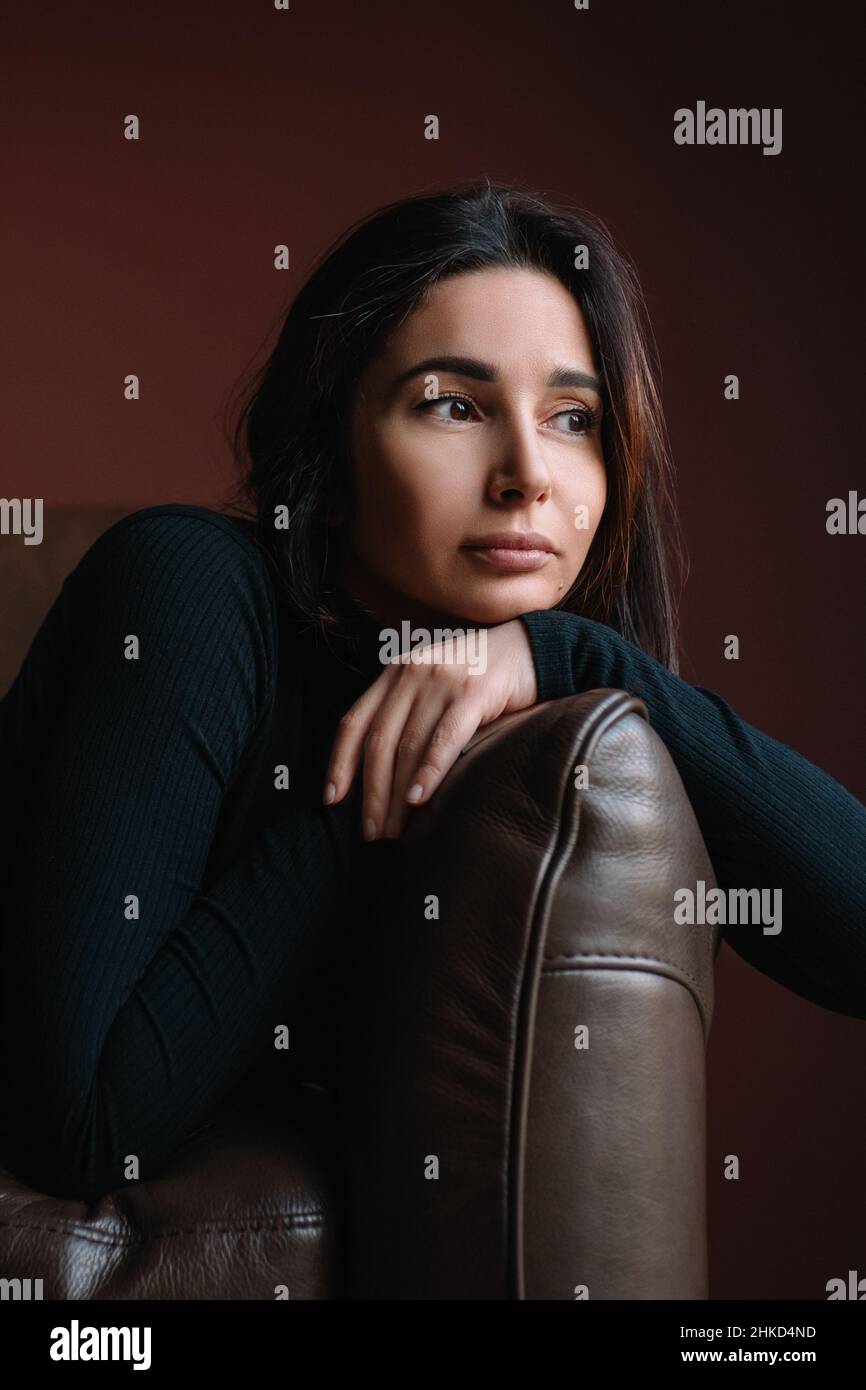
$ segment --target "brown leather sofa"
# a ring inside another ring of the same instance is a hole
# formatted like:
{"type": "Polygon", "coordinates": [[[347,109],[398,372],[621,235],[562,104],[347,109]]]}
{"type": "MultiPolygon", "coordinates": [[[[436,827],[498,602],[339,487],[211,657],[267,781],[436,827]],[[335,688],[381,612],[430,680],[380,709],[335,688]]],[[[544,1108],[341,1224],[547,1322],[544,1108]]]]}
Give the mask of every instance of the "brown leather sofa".
{"type": "MultiPolygon", "coordinates": [[[[706,1299],[705,1051],[712,1015],[718,928],[675,925],[673,892],[700,879],[714,886],[712,867],[680,778],[641,701],[620,690],[596,690],[537,706],[480,729],[429,804],[413,813],[402,839],[370,848],[390,856],[386,890],[367,884],[333,997],[317,999],[337,1060],[332,1082],[299,1073],[288,1082],[266,1063],[228,1096],[207,1125],[178,1149],[157,1178],[128,1184],[91,1204],[37,1192],[0,1162],[0,1280],[41,1280],[44,1299],[706,1299]]],[[[125,510],[47,512],[42,546],[24,548],[21,536],[0,534],[0,694],[7,688],[63,579],[96,537],[125,510]]]]}

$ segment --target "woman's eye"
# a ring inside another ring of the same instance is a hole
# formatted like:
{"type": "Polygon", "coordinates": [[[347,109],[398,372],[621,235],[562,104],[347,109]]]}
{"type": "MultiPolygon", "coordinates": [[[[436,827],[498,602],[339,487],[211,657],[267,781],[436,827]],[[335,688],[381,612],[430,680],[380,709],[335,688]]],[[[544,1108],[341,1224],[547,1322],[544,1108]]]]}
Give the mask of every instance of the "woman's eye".
{"type": "MultiPolygon", "coordinates": [[[[420,403],[416,408],[427,413],[431,413],[429,408],[434,405],[444,404],[450,408],[456,408],[467,411],[472,407],[472,403],[468,398],[453,394],[444,394],[429,398],[420,403]]],[[[439,418],[448,418],[457,423],[464,422],[468,417],[464,415],[451,416],[450,411],[439,418]]]]}
{"type": "Polygon", "coordinates": [[[568,422],[567,428],[562,432],[578,435],[590,433],[594,427],[596,422],[595,412],[585,407],[571,408],[557,413],[553,418],[558,419],[564,416],[568,422]],[[579,427],[573,427],[572,421],[576,421],[579,427]]]}

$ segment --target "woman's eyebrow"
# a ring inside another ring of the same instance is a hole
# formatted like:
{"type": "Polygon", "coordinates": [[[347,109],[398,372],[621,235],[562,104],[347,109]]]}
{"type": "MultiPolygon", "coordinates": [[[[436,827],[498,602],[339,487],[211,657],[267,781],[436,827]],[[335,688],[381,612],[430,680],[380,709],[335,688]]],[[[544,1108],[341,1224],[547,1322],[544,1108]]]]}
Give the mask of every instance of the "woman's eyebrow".
{"type": "MultiPolygon", "coordinates": [[[[391,391],[396,391],[402,384],[416,375],[436,370],[445,371],[488,382],[495,382],[498,378],[495,366],[471,357],[445,355],[425,358],[402,372],[394,381],[391,391]]],[[[602,397],[602,383],[597,377],[579,370],[558,365],[550,373],[545,383],[548,387],[577,387],[590,388],[602,397]]]]}

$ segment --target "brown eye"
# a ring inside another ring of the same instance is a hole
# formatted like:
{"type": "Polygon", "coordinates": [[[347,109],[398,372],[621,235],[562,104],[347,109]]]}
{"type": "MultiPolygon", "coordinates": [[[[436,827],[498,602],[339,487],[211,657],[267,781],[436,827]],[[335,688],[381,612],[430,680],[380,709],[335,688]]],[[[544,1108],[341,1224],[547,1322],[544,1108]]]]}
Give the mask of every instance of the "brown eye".
{"type": "Polygon", "coordinates": [[[589,433],[593,430],[597,422],[597,416],[595,412],[585,406],[578,408],[571,408],[557,413],[553,418],[558,419],[564,415],[568,421],[568,427],[563,431],[555,431],[574,435],[580,437],[589,433]],[[572,426],[572,420],[578,424],[576,428],[572,426]]]}
{"type": "Polygon", "coordinates": [[[417,410],[427,413],[431,413],[429,408],[434,405],[447,403],[449,409],[447,414],[443,414],[438,418],[447,419],[454,423],[462,423],[468,421],[468,414],[454,416],[450,412],[454,409],[468,411],[474,407],[470,398],[454,393],[443,393],[425,400],[415,407],[417,410]]]}

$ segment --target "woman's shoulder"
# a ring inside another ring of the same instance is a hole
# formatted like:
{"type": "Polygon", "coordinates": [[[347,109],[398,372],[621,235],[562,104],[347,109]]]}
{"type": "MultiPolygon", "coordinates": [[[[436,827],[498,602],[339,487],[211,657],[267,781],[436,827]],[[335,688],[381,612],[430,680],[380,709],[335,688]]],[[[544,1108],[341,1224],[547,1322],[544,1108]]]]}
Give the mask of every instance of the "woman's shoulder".
{"type": "Polygon", "coordinates": [[[151,588],[188,590],[205,585],[218,572],[222,588],[227,586],[242,595],[254,590],[258,596],[267,597],[272,607],[273,597],[264,552],[255,539],[256,524],[252,518],[232,516],[198,504],[170,503],[139,508],[118,519],[94,540],[73,573],[85,579],[94,573],[103,584],[115,577],[139,584],[147,576],[151,588]]]}
{"type": "Polygon", "coordinates": [[[179,552],[220,553],[229,562],[233,557],[260,562],[260,551],[254,540],[255,522],[253,518],[225,513],[198,504],[180,503],[165,503],[137,509],[120,518],[102,532],[84,556],[84,561],[108,551],[115,553],[165,549],[179,552]]]}
{"type": "Polygon", "coordinates": [[[65,582],[66,598],[71,607],[91,613],[104,609],[109,615],[170,627],[181,636],[204,640],[204,627],[215,626],[223,632],[258,633],[270,652],[276,640],[277,616],[273,589],[263,552],[254,539],[255,524],[196,504],[170,503],[140,508],[118,519],[96,538],[65,582]]]}

